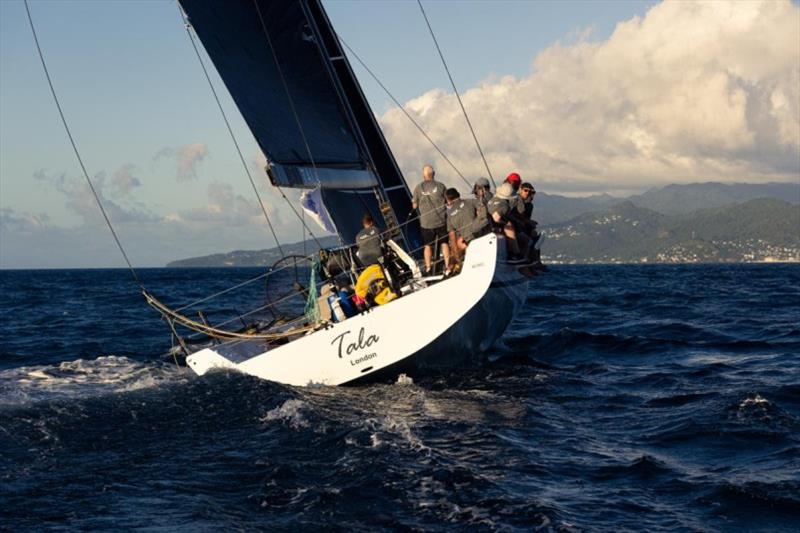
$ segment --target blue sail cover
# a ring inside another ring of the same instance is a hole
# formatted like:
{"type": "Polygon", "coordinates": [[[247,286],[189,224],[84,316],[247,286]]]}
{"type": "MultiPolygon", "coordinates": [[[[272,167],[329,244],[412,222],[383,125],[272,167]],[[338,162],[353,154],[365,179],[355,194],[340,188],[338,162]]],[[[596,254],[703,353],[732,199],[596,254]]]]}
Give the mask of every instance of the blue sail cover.
{"type": "MultiPolygon", "coordinates": [[[[410,193],[339,43],[319,0],[178,0],[268,161],[268,173],[274,185],[301,188],[321,187],[324,201],[343,239],[351,243],[360,227],[361,216],[368,211],[381,220],[374,188],[379,189],[402,224],[411,207],[410,193]]],[[[407,247],[412,248],[419,242],[417,228],[403,227],[407,247]]]]}

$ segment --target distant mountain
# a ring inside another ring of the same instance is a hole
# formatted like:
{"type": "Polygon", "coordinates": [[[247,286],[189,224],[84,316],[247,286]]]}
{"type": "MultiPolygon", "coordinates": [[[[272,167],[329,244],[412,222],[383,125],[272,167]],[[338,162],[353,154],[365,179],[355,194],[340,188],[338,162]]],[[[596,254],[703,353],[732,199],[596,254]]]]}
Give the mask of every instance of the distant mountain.
{"type": "Polygon", "coordinates": [[[650,209],[665,214],[687,214],[700,209],[714,208],[747,201],[759,198],[771,198],[785,201],[791,203],[800,203],[800,182],[796,183],[734,184],[726,184],[713,182],[679,185],[674,184],[657,189],[652,189],[640,195],[627,198],[637,206],[650,209]]]}
{"type": "Polygon", "coordinates": [[[687,215],[666,215],[650,209],[639,207],[629,200],[602,210],[582,215],[568,222],[543,228],[548,237],[542,250],[545,258],[553,262],[731,262],[785,260],[800,261],[800,206],[780,200],[765,198],[719,208],[700,210],[687,215]]]}
{"type": "MultiPolygon", "coordinates": [[[[790,250],[796,249],[796,237],[800,232],[800,183],[730,184],[709,182],[681,185],[670,185],[627,198],[616,198],[606,194],[583,197],[569,197],[537,192],[533,217],[552,234],[542,252],[553,260],[573,262],[610,261],[671,261],[675,260],[744,261],[770,257],[796,257],[798,253],[772,248],[783,246],[790,250]]],[[[275,248],[255,251],[237,251],[174,261],[166,266],[173,267],[270,266],[281,256],[275,248]]],[[[294,243],[283,246],[288,254],[303,254],[303,243],[294,243]]],[[[336,237],[324,237],[321,241],[326,248],[338,245],[336,237]]],[[[313,240],[306,243],[306,251],[317,249],[313,240]]]]}
{"type": "Polygon", "coordinates": [[[547,257],[567,261],[596,261],[618,256],[629,260],[647,255],[650,250],[650,241],[654,235],[662,237],[666,236],[663,232],[667,225],[669,217],[648,209],[639,208],[629,201],[625,201],[603,210],[584,214],[566,223],[542,228],[547,237],[542,253],[547,257]]]}
{"type": "Polygon", "coordinates": [[[583,197],[569,197],[538,192],[535,201],[536,219],[541,224],[556,224],[568,221],[582,214],[596,211],[623,201],[630,201],[636,206],[649,209],[664,214],[687,214],[700,209],[722,207],[759,198],[770,198],[782,200],[791,203],[800,203],[800,183],[732,184],[705,182],[707,183],[677,184],[649,190],[645,193],[624,198],[618,198],[606,194],[583,197]]]}
{"type": "Polygon", "coordinates": [[[584,213],[595,211],[604,207],[612,205],[622,200],[606,194],[583,197],[569,197],[558,195],[548,194],[544,192],[537,192],[535,200],[536,220],[541,224],[555,224],[567,221],[584,213]]]}
{"type": "MultiPolygon", "coordinates": [[[[170,262],[166,266],[170,268],[205,267],[250,267],[254,266],[267,267],[272,265],[281,258],[281,254],[277,247],[263,250],[246,251],[242,250],[190,258],[170,262]]],[[[304,245],[303,241],[282,245],[285,255],[302,255],[315,252],[319,248],[314,240],[307,240],[304,245]]],[[[325,248],[339,246],[338,238],[334,236],[326,236],[319,238],[320,245],[325,248]]]]}

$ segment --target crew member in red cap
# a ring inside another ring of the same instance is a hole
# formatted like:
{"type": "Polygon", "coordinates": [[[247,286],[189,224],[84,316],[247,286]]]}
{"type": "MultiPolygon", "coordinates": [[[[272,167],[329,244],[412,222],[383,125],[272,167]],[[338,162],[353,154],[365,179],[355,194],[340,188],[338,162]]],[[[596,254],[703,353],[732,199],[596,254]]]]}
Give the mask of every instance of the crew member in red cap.
{"type": "Polygon", "coordinates": [[[511,184],[514,190],[514,191],[518,191],[520,187],[522,181],[520,175],[515,172],[511,172],[507,177],[505,181],[511,184]]]}

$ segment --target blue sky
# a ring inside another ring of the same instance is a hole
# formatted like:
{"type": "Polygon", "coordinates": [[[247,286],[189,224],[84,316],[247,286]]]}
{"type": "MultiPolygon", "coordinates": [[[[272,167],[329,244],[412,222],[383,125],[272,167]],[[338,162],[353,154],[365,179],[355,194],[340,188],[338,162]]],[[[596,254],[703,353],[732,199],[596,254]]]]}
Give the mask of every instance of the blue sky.
{"type": "MultiPolygon", "coordinates": [[[[166,161],[152,162],[153,155],[164,147],[201,142],[208,144],[211,155],[201,171],[219,177],[233,172],[239,182],[242,174],[186,36],[174,0],[114,1],[33,0],[31,8],[46,57],[68,119],[91,172],[111,171],[125,164],[136,164],[144,182],[159,180],[159,187],[150,187],[141,201],[157,207],[170,201],[177,207],[191,206],[203,200],[202,191],[160,176],[169,172],[166,161]]],[[[75,173],[78,169],[57,116],[38,61],[21,1],[5,0],[0,3],[1,44],[0,49],[0,105],[2,109],[2,135],[0,142],[3,205],[36,212],[46,211],[55,222],[78,223],[78,219],[64,207],[60,194],[32,178],[40,168],[54,174],[75,173]]],[[[624,2],[605,4],[594,2],[429,2],[427,8],[458,84],[466,89],[491,74],[525,74],[538,49],[591,25],[601,35],[611,32],[616,21],[645,12],[648,2],[624,2]]],[[[325,5],[337,30],[403,102],[435,87],[446,88],[448,83],[415,2],[401,1],[326,1],[325,5]]],[[[376,114],[386,110],[392,103],[364,72],[358,72],[376,114]]],[[[250,135],[223,89],[238,135],[252,152],[255,148],[250,135]]]]}
{"type": "MultiPolygon", "coordinates": [[[[89,169],[108,184],[125,168],[137,186],[119,193],[115,201],[131,213],[149,213],[156,218],[208,204],[212,183],[230,183],[233,195],[253,196],[191,49],[174,0],[114,1],[32,0],[31,8],[44,52],[71,127],[89,169]],[[187,179],[175,175],[181,147],[203,145],[187,179]]],[[[61,235],[90,224],[67,185],[80,175],[44,79],[21,0],[0,1],[0,208],[42,219],[48,227],[63,230],[61,235]]],[[[602,43],[613,35],[618,23],[645,16],[655,2],[624,1],[610,2],[458,1],[426,1],[427,11],[461,91],[510,75],[521,81],[532,74],[534,58],[545,50],[576,50],[585,43],[602,43]]],[[[324,3],[337,31],[372,67],[403,103],[439,89],[447,93],[449,86],[415,2],[329,0],[324,3]]],[[[72,257],[66,249],[27,254],[7,232],[0,246],[0,266],[105,266],[119,264],[106,249],[72,257]]],[[[173,249],[162,247],[158,253],[143,252],[143,264],[155,265],[182,254],[271,245],[258,228],[249,228],[235,244],[200,243],[201,235],[191,235],[192,242],[182,243],[176,233],[173,249]]],[[[247,157],[254,158],[258,149],[219,80],[214,79],[247,157]]],[[[387,117],[387,128],[393,132],[390,101],[358,67],[354,65],[376,114],[387,117]]],[[[277,206],[282,238],[300,237],[289,216],[277,206]]],[[[137,249],[145,250],[147,242],[158,237],[131,227],[137,249]]],[[[637,188],[609,183],[608,190],[637,188]]],[[[643,180],[641,189],[652,184],[643,180]]]]}

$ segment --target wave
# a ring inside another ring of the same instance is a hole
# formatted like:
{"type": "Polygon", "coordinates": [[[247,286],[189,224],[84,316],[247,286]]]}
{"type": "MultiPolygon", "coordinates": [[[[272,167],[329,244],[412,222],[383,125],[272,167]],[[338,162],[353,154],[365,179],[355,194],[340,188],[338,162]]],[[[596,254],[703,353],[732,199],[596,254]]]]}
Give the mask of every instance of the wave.
{"type": "Polygon", "coordinates": [[[732,404],[728,408],[729,419],[743,424],[773,428],[777,430],[783,429],[790,430],[795,429],[800,431],[800,421],[793,415],[776,404],[764,398],[757,391],[747,395],[737,403],[732,404]]]}
{"type": "Polygon", "coordinates": [[[687,349],[697,353],[725,354],[732,361],[743,362],[741,354],[764,352],[779,352],[792,349],[800,344],[795,341],[773,340],[769,341],[740,339],[717,332],[704,335],[702,328],[686,324],[675,323],[655,327],[627,325],[618,326],[621,332],[607,331],[594,332],[566,327],[545,334],[527,333],[523,335],[509,336],[505,341],[504,346],[508,352],[522,354],[549,361],[589,359],[594,360],[600,355],[635,357],[639,358],[657,354],[671,354],[684,359],[687,349]]]}
{"type": "Polygon", "coordinates": [[[179,369],[170,364],[158,362],[144,362],[120,356],[109,355],[91,359],[79,359],[52,365],[23,366],[0,371],[0,406],[17,406],[42,401],[80,398],[131,391],[156,387],[188,378],[186,369],[179,369]]]}
{"type": "Polygon", "coordinates": [[[627,481],[662,478],[672,477],[677,476],[679,472],[670,467],[663,461],[649,455],[643,455],[636,458],[627,464],[602,466],[594,469],[591,473],[592,477],[599,481],[627,481]]]}
{"type": "MultiPolygon", "coordinates": [[[[785,444],[792,445],[796,442],[796,436],[800,430],[800,423],[796,417],[773,402],[766,399],[759,393],[748,393],[728,403],[721,397],[714,399],[692,395],[677,396],[678,406],[683,405],[680,401],[685,400],[687,404],[700,400],[704,400],[699,409],[692,410],[692,416],[686,417],[676,412],[665,420],[659,420],[655,427],[645,433],[642,437],[645,442],[661,446],[680,443],[706,444],[746,446],[752,444],[761,449],[767,442],[772,446],[785,444]]],[[[651,407],[665,407],[659,400],[648,402],[651,407]]],[[[667,400],[667,406],[673,405],[667,400]]]]}
{"type": "Polygon", "coordinates": [[[674,407],[683,406],[692,403],[706,400],[715,396],[715,393],[697,393],[676,394],[668,396],[664,396],[648,400],[645,405],[652,407],[674,407]]]}
{"type": "Polygon", "coordinates": [[[752,526],[744,529],[753,529],[770,530],[771,521],[778,523],[778,530],[785,526],[787,520],[792,520],[796,524],[800,517],[800,483],[796,480],[785,480],[769,483],[754,481],[748,481],[739,483],[731,482],[718,484],[697,498],[696,502],[706,506],[713,506],[715,514],[723,516],[727,519],[735,518],[753,522],[752,526]]]}

